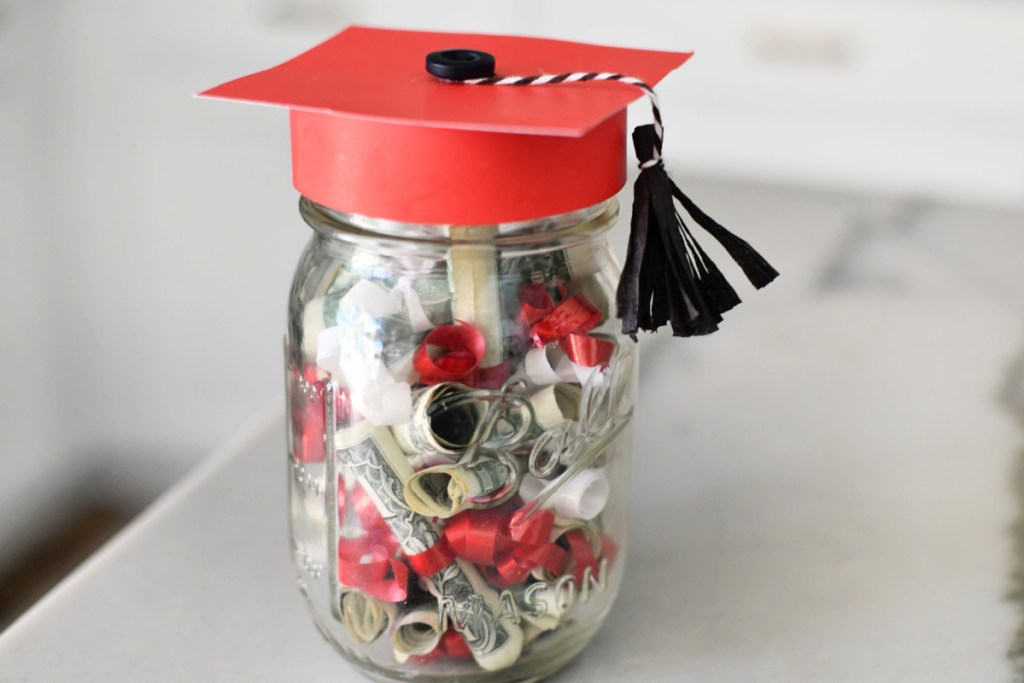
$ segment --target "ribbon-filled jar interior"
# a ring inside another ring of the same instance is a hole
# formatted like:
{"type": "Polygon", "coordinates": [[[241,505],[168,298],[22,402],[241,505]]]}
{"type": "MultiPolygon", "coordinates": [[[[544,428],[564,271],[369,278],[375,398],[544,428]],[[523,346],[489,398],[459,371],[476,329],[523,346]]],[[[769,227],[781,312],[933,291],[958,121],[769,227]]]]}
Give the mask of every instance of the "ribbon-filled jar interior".
{"type": "Polygon", "coordinates": [[[301,214],[316,231],[300,262],[293,285],[286,341],[292,548],[302,588],[321,632],[359,668],[382,680],[510,681],[546,675],[570,660],[599,628],[617,592],[623,569],[636,362],[633,343],[619,334],[613,307],[618,268],[605,237],[618,215],[615,200],[571,214],[497,226],[413,226],[338,214],[304,199],[301,214]]]}

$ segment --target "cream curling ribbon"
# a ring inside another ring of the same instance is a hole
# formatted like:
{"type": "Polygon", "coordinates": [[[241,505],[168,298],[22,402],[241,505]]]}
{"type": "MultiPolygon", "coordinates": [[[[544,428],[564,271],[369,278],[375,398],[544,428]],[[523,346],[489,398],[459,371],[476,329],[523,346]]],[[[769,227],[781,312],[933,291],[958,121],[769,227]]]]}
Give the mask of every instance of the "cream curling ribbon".
{"type": "Polygon", "coordinates": [[[384,602],[357,589],[344,588],[341,593],[340,602],[340,609],[342,625],[354,640],[362,644],[368,644],[374,641],[384,633],[395,620],[398,609],[397,604],[384,602]]]}
{"type": "Polygon", "coordinates": [[[577,421],[579,417],[579,411],[582,394],[581,387],[575,384],[567,383],[555,383],[547,386],[531,395],[530,400],[535,422],[541,429],[546,430],[557,428],[567,421],[577,421]]]}
{"type": "Polygon", "coordinates": [[[380,319],[399,313],[403,296],[408,301],[416,296],[409,284],[398,296],[378,284],[368,280],[360,280],[340,300],[338,310],[339,325],[324,329],[317,335],[317,365],[331,374],[339,384],[348,388],[354,409],[375,425],[391,425],[409,422],[412,408],[411,387],[407,382],[395,380],[383,363],[377,337],[380,319]]]}
{"type": "MultiPolygon", "coordinates": [[[[419,555],[442,541],[442,533],[432,520],[409,509],[405,502],[404,489],[413,472],[405,454],[395,440],[390,430],[364,420],[335,434],[335,446],[339,463],[346,469],[347,475],[355,478],[369,496],[394,535],[406,555],[419,555]]],[[[465,626],[460,632],[467,643],[477,664],[487,671],[494,671],[508,667],[518,659],[522,650],[523,636],[521,628],[511,621],[494,615],[499,602],[487,589],[487,584],[471,565],[456,560],[427,578],[435,594],[465,620],[465,626]]]]}
{"type": "MultiPolygon", "coordinates": [[[[558,517],[579,520],[591,520],[598,516],[606,505],[610,495],[610,484],[602,468],[590,468],[581,471],[560,487],[558,491],[547,500],[543,507],[553,510],[558,517]]],[[[528,474],[522,477],[519,492],[527,503],[538,497],[549,483],[528,474]]]]}
{"type": "Polygon", "coordinates": [[[399,664],[403,664],[412,656],[422,656],[430,653],[439,645],[441,638],[440,623],[437,604],[425,604],[410,609],[399,616],[395,622],[395,627],[392,637],[392,645],[395,659],[399,664]]]}
{"type": "Polygon", "coordinates": [[[497,253],[496,247],[481,241],[497,237],[499,231],[497,226],[449,226],[449,236],[454,242],[449,251],[449,285],[453,299],[453,318],[474,324],[484,338],[484,353],[480,367],[490,367],[500,364],[504,360],[501,312],[499,301],[497,253]]]}

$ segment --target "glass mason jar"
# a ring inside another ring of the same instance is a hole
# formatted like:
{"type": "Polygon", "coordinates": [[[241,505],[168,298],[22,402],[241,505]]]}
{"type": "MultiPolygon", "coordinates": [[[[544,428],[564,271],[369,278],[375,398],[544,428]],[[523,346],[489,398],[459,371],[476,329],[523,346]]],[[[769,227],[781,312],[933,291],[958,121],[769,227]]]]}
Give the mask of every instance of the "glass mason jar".
{"type": "Polygon", "coordinates": [[[302,590],[323,636],[367,676],[380,681],[526,681],[549,675],[576,655],[600,627],[620,586],[625,558],[632,414],[636,375],[635,344],[620,335],[612,307],[619,268],[605,238],[619,211],[615,199],[576,212],[524,222],[485,226],[412,225],[343,214],[302,198],[299,211],[315,232],[299,263],[291,292],[286,343],[292,548],[302,590]]]}

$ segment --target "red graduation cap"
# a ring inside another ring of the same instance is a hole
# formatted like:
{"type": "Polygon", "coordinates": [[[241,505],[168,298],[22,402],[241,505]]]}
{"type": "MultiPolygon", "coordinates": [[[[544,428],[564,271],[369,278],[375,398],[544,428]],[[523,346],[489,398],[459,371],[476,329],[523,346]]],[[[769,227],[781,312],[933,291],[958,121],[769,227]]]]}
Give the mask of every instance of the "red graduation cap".
{"type": "Polygon", "coordinates": [[[445,82],[425,71],[425,57],[433,52],[465,47],[494,54],[500,73],[525,75],[586,70],[623,72],[653,84],[687,60],[689,54],[604,47],[544,39],[489,35],[473,35],[351,27],[304,53],[276,67],[209,89],[202,96],[289,107],[291,119],[294,185],[299,192],[317,202],[340,211],[406,222],[434,224],[489,224],[530,219],[572,211],[604,201],[620,191],[625,179],[626,106],[644,92],[622,83],[594,82],[531,88],[482,88],[445,82]]]}
{"type": "MultiPolygon", "coordinates": [[[[458,34],[351,27],[288,62],[202,92],[201,96],[289,107],[290,111],[294,185],[305,197],[338,211],[410,223],[480,225],[533,219],[580,209],[609,199],[621,189],[625,179],[626,106],[645,93],[654,98],[650,87],[689,58],[690,53],[626,49],[544,39],[478,34],[458,34]],[[454,83],[443,68],[430,74],[425,67],[431,53],[454,54],[457,72],[459,52],[495,58],[497,73],[525,78],[486,77],[454,83]]],[[[639,127],[633,135],[642,169],[637,185],[629,252],[616,301],[624,332],[633,335],[638,328],[653,330],[670,321],[675,334],[685,336],[714,332],[723,312],[739,301],[729,284],[700,249],[673,208],[673,197],[731,253],[757,287],[777,275],[751,248],[699,211],[668,178],[661,161],[660,113],[654,105],[655,125],[639,127]]]]}

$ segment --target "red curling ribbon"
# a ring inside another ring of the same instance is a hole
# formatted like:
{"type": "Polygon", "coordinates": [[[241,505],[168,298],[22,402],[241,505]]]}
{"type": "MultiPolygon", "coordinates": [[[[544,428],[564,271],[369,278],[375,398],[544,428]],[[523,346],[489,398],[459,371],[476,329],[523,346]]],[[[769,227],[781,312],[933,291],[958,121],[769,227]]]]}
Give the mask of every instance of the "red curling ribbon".
{"type": "MultiPolygon", "coordinates": [[[[316,364],[307,364],[301,372],[297,369],[292,370],[291,383],[291,404],[290,409],[293,432],[293,453],[297,461],[305,463],[319,463],[324,461],[325,393],[326,379],[319,379],[316,364]],[[312,390],[312,397],[302,391],[300,377],[312,390]]],[[[336,420],[340,423],[349,421],[352,411],[348,390],[340,387],[336,394],[335,410],[336,420]]]]}
{"type": "MultiPolygon", "coordinates": [[[[338,579],[344,585],[358,588],[382,600],[394,602],[406,599],[410,573],[408,565],[395,558],[400,546],[371,499],[361,486],[356,485],[350,493],[349,507],[355,514],[361,534],[354,538],[338,538],[338,579]]],[[[338,487],[338,504],[339,524],[345,525],[346,493],[344,482],[339,476],[338,487]]]]}
{"type": "Polygon", "coordinates": [[[358,588],[379,599],[388,602],[400,602],[405,600],[408,594],[409,574],[409,567],[393,557],[393,552],[380,545],[372,545],[366,537],[338,538],[338,578],[343,585],[358,588]]]}
{"type": "Polygon", "coordinates": [[[480,566],[486,578],[501,589],[522,582],[535,567],[542,567],[555,575],[561,574],[569,560],[565,550],[549,540],[555,515],[548,510],[539,510],[526,520],[519,519],[513,528],[514,508],[507,505],[483,510],[469,510],[452,517],[445,528],[445,535],[453,552],[459,557],[480,566]]]}
{"type": "Polygon", "coordinates": [[[455,560],[455,556],[445,539],[441,538],[432,546],[424,552],[405,556],[408,562],[415,573],[422,577],[428,577],[433,575],[452,564],[455,560]]]}
{"type": "Polygon", "coordinates": [[[463,636],[451,627],[442,635],[441,641],[438,648],[450,657],[456,659],[467,659],[472,657],[472,652],[463,636]]]}
{"type": "Polygon", "coordinates": [[[590,367],[607,367],[616,345],[610,341],[583,334],[572,333],[560,340],[559,345],[568,358],[575,364],[590,367]]]}
{"type": "Polygon", "coordinates": [[[512,515],[509,522],[509,534],[514,541],[529,544],[540,544],[549,541],[554,522],[554,515],[549,511],[541,509],[527,517],[528,505],[516,510],[512,515]]]}
{"type": "Polygon", "coordinates": [[[475,385],[480,388],[491,389],[496,389],[501,387],[510,375],[510,364],[508,360],[503,363],[486,368],[480,368],[477,373],[475,385]]]}
{"type": "Polygon", "coordinates": [[[440,325],[428,333],[414,355],[413,365],[419,376],[420,383],[430,385],[448,381],[458,381],[468,384],[474,384],[476,377],[476,372],[483,357],[485,344],[483,335],[477,328],[467,322],[457,321],[453,324],[440,325]]]}
{"type": "Polygon", "coordinates": [[[530,327],[530,335],[536,346],[540,347],[548,343],[560,340],[570,334],[583,334],[594,328],[602,319],[602,313],[595,307],[581,294],[577,293],[562,302],[540,320],[530,327]]]}
{"type": "Polygon", "coordinates": [[[592,575],[596,576],[598,569],[597,559],[592,548],[583,531],[579,529],[575,529],[565,534],[575,566],[575,570],[574,574],[577,581],[582,583],[584,573],[587,568],[591,569],[592,575]]]}
{"type": "MultiPolygon", "coordinates": [[[[354,485],[351,494],[351,508],[355,513],[358,520],[358,525],[364,536],[371,544],[380,545],[390,550],[392,555],[397,549],[399,544],[371,498],[360,485],[354,485]]],[[[344,527],[345,521],[344,512],[346,508],[346,489],[343,479],[339,474],[338,481],[338,504],[339,526],[344,527]]]]}
{"type": "Polygon", "coordinates": [[[552,288],[557,290],[559,299],[564,299],[567,292],[565,283],[558,281],[551,287],[535,283],[525,283],[519,290],[520,311],[519,320],[523,327],[528,329],[553,311],[556,307],[554,299],[551,294],[552,288]]]}
{"type": "Polygon", "coordinates": [[[601,559],[607,559],[610,565],[618,555],[619,548],[617,543],[609,536],[605,534],[601,534],[601,559]]]}
{"type": "Polygon", "coordinates": [[[528,329],[541,320],[555,308],[553,299],[548,289],[542,285],[533,283],[526,283],[519,290],[520,312],[520,322],[528,329]]]}

